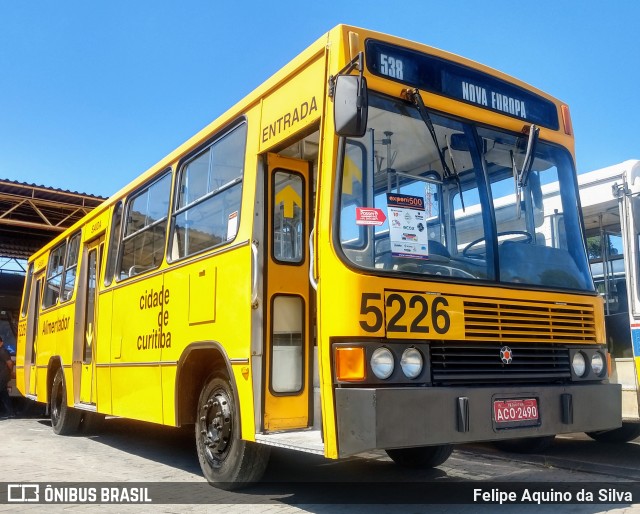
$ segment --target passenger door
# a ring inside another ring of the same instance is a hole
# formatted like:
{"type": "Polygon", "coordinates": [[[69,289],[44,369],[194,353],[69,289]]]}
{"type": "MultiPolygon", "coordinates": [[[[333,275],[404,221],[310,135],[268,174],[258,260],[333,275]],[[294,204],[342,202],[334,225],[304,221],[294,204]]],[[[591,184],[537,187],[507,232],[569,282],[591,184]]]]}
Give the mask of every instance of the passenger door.
{"type": "Polygon", "coordinates": [[[25,372],[25,389],[28,395],[37,396],[37,345],[39,330],[39,318],[41,299],[42,286],[44,279],[44,272],[40,272],[34,278],[29,296],[29,301],[27,314],[28,320],[26,339],[25,372]]]}
{"type": "Polygon", "coordinates": [[[269,154],[265,190],[266,249],[265,254],[265,320],[264,429],[270,431],[305,428],[310,425],[310,359],[313,349],[310,331],[310,289],[308,276],[309,264],[308,248],[310,217],[310,164],[306,161],[269,154]]]}
{"type": "Polygon", "coordinates": [[[98,279],[104,245],[104,237],[86,244],[86,279],[83,283],[85,290],[85,305],[84,320],[82,330],[82,339],[83,343],[80,385],[80,402],[84,404],[96,405],[95,360],[98,341],[97,325],[98,317],[98,279]]]}

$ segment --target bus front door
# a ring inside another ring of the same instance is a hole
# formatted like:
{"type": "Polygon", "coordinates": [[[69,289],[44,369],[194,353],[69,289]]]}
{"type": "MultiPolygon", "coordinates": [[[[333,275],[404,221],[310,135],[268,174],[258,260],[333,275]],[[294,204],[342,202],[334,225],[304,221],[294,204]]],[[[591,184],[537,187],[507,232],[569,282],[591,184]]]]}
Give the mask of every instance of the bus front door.
{"type": "Polygon", "coordinates": [[[269,432],[282,430],[306,428],[310,425],[310,355],[313,349],[310,331],[310,289],[308,276],[309,262],[308,248],[310,217],[310,163],[305,161],[268,154],[268,170],[265,187],[265,224],[266,232],[264,305],[266,313],[264,331],[265,336],[264,411],[264,429],[269,432]]]}

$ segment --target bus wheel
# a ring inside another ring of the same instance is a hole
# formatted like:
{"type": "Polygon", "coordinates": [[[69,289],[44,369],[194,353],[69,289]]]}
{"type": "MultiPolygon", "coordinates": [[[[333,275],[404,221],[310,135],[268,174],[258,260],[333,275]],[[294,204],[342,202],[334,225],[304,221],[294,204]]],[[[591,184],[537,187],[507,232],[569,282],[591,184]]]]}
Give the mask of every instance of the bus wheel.
{"type": "Polygon", "coordinates": [[[536,437],[513,439],[509,440],[494,441],[493,443],[495,447],[502,451],[517,453],[536,453],[544,451],[550,447],[555,437],[554,435],[550,436],[536,437]]]}
{"type": "Polygon", "coordinates": [[[67,406],[67,397],[63,371],[60,367],[56,373],[52,386],[50,401],[50,412],[53,431],[59,435],[70,435],[76,433],[79,428],[82,416],[82,412],[67,406]]]}
{"type": "Polygon", "coordinates": [[[437,446],[430,446],[395,449],[390,449],[384,450],[387,454],[396,464],[410,468],[419,468],[423,469],[432,468],[442,464],[449,458],[453,450],[453,445],[439,445],[437,446]]]}
{"type": "Polygon", "coordinates": [[[231,490],[241,488],[259,480],[262,476],[268,463],[269,451],[268,447],[240,439],[239,417],[232,390],[227,377],[220,374],[214,374],[209,378],[200,395],[195,430],[197,453],[204,476],[210,484],[222,489],[231,490]]]}
{"type": "Polygon", "coordinates": [[[591,432],[587,432],[586,434],[593,439],[599,442],[616,443],[623,443],[628,442],[640,437],[640,423],[623,422],[622,426],[616,429],[603,431],[591,432]]]}

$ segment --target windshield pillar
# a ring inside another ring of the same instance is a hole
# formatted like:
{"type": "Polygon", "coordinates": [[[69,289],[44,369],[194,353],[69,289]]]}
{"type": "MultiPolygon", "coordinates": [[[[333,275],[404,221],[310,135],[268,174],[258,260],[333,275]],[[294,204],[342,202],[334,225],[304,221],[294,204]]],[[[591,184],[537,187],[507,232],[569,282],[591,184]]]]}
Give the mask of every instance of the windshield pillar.
{"type": "Polygon", "coordinates": [[[478,135],[477,131],[469,125],[464,125],[464,131],[467,139],[471,144],[472,150],[470,153],[474,168],[477,172],[477,180],[479,185],[480,201],[483,206],[483,211],[488,213],[482,217],[486,242],[487,278],[493,280],[497,277],[499,272],[498,255],[498,244],[496,235],[497,230],[493,205],[492,191],[488,185],[490,182],[484,158],[481,157],[482,153],[482,142],[478,135]]]}

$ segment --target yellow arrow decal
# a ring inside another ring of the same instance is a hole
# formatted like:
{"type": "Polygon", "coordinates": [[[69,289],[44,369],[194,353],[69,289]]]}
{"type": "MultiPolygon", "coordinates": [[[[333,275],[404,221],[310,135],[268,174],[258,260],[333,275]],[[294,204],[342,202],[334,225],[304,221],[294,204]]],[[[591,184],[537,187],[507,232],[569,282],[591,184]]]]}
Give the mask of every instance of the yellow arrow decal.
{"type": "Polygon", "coordinates": [[[86,338],[87,346],[91,347],[93,339],[93,332],[92,323],[89,323],[88,329],[86,333],[85,334],[86,338]]]}
{"type": "Polygon", "coordinates": [[[294,204],[302,208],[302,201],[300,195],[294,190],[292,186],[289,185],[276,194],[275,201],[276,205],[284,204],[284,218],[294,218],[294,204]]]}

